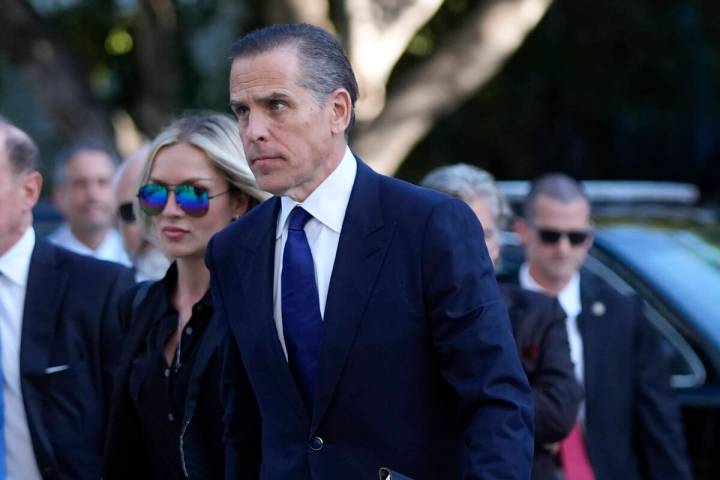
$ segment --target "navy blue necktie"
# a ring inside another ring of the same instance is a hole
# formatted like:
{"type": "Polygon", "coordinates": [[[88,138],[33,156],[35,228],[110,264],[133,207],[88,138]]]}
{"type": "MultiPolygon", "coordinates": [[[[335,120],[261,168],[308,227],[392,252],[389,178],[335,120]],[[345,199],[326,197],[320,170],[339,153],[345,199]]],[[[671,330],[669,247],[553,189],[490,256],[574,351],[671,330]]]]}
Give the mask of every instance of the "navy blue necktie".
{"type": "Polygon", "coordinates": [[[313,406],[323,328],[316,282],[313,258],[304,229],[305,224],[313,217],[301,207],[295,207],[290,214],[286,244],[284,248],[281,283],[282,299],[282,315],[284,335],[290,368],[310,410],[313,406]]]}

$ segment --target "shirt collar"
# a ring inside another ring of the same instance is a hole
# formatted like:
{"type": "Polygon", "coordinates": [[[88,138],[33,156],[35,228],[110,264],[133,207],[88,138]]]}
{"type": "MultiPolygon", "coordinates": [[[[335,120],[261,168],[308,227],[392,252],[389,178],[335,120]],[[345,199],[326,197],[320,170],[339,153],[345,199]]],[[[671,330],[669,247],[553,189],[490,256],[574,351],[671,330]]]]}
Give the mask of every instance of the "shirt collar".
{"type": "MultiPolygon", "coordinates": [[[[557,299],[568,317],[578,316],[582,309],[580,294],[580,276],[576,271],[573,275],[566,286],[557,294],[557,299]]],[[[520,285],[526,289],[540,292],[547,293],[545,289],[533,278],[529,271],[529,266],[524,262],[520,269],[520,285]]]]}
{"type": "Polygon", "coordinates": [[[348,146],[340,163],[330,175],[300,204],[291,198],[286,196],[281,197],[281,210],[276,231],[276,238],[280,237],[284,229],[288,216],[295,206],[300,205],[317,220],[333,231],[340,233],[357,171],[357,163],[348,146]]]}
{"type": "Polygon", "coordinates": [[[15,284],[22,287],[26,287],[31,258],[35,244],[35,233],[33,228],[29,227],[15,244],[4,254],[0,258],[0,272],[15,284]]]}

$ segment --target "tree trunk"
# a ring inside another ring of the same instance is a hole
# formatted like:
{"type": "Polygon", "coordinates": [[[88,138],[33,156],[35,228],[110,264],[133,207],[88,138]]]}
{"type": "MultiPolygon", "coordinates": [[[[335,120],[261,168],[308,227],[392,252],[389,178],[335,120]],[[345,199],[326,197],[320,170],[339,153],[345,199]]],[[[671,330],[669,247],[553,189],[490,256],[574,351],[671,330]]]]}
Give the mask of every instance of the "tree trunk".
{"type": "Polygon", "coordinates": [[[64,40],[56,34],[43,18],[39,16],[30,4],[23,0],[0,0],[0,50],[27,80],[42,104],[46,107],[58,134],[64,141],[75,142],[92,140],[113,149],[113,133],[108,113],[95,99],[90,89],[85,70],[76,63],[64,40]]]}
{"type": "Polygon", "coordinates": [[[438,118],[454,110],[474,92],[491,79],[499,70],[508,58],[518,49],[529,32],[536,26],[551,4],[553,0],[493,0],[471,12],[462,26],[431,59],[406,76],[403,84],[389,95],[389,99],[382,112],[374,121],[360,126],[354,137],[353,147],[374,169],[387,174],[393,174],[413,147],[430,131],[438,118]]]}
{"type": "Polygon", "coordinates": [[[174,5],[170,0],[140,0],[140,13],[135,31],[136,40],[134,54],[138,63],[139,85],[139,94],[132,107],[133,115],[141,130],[153,136],[169,123],[176,111],[177,98],[181,77],[178,66],[178,56],[179,46],[177,41],[178,29],[177,17],[174,5]]]}

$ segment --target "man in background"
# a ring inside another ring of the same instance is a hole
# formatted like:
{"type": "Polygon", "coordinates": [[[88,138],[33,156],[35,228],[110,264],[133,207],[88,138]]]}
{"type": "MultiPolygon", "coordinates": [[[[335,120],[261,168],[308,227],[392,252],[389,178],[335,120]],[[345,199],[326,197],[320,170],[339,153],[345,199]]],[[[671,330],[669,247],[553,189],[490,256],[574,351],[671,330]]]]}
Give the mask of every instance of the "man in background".
{"type": "Polygon", "coordinates": [[[146,239],[136,221],[134,210],[138,188],[138,181],[150,150],[150,145],[146,144],[133,154],[124,160],[116,173],[114,182],[119,228],[125,250],[131,261],[137,281],[156,280],[163,277],[170,263],[160,250],[146,239]]]}
{"type": "Polygon", "coordinates": [[[534,181],[524,204],[524,218],[516,223],[516,230],[525,251],[526,263],[521,266],[518,280],[522,287],[556,296],[567,315],[566,326],[576,378],[584,384],[586,400],[575,428],[560,446],[560,457],[567,480],[578,478],[616,479],[690,479],[679,412],[670,387],[669,370],[653,330],[645,317],[640,299],[621,295],[600,278],[581,269],[592,243],[593,231],[589,201],[578,182],[562,174],[548,174],[534,181]]]}
{"type": "Polygon", "coordinates": [[[91,145],[79,145],[62,154],[56,163],[53,191],[53,203],[63,216],[65,221],[59,228],[48,237],[51,242],[77,253],[130,266],[131,262],[124,249],[120,235],[114,226],[116,206],[112,185],[115,165],[109,154],[99,147],[91,145]]]}
{"type": "MultiPolygon", "coordinates": [[[[499,283],[500,292],[507,307],[519,356],[533,392],[535,428],[535,446],[532,475],[533,480],[558,480],[555,456],[558,442],[564,439],[575,424],[579,406],[583,397],[582,389],[574,376],[565,326],[565,314],[556,299],[541,293],[530,291],[509,283],[499,283]]],[[[481,223],[488,252],[495,265],[499,265],[501,246],[501,231],[506,227],[512,212],[504,197],[497,188],[493,176],[486,171],[472,165],[461,163],[437,168],[426,175],[420,185],[449,194],[466,202],[481,223]]]]}
{"type": "Polygon", "coordinates": [[[39,155],[34,142],[22,131],[0,117],[0,338],[2,385],[0,401],[0,461],[0,478],[31,480],[95,480],[100,477],[100,467],[113,371],[121,349],[117,302],[120,295],[134,283],[128,268],[70,252],[37,238],[32,225],[32,209],[41,193],[42,177],[38,171],[39,155]]]}

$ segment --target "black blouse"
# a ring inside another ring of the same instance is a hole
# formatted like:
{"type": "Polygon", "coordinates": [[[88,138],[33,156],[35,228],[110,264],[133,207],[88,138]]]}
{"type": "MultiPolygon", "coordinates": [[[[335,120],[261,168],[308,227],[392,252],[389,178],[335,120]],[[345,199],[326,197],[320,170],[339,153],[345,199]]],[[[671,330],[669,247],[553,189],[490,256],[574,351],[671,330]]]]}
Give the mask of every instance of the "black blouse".
{"type": "Polygon", "coordinates": [[[146,434],[145,439],[149,451],[157,453],[149,455],[157,478],[185,478],[179,444],[189,384],[195,358],[213,312],[209,291],[193,308],[191,318],[182,331],[173,361],[168,365],[164,353],[165,345],[178,328],[178,313],[170,301],[177,282],[177,269],[174,264],[161,282],[166,294],[156,297],[165,304],[157,311],[164,312],[151,324],[143,349],[132,362],[129,379],[132,402],[145,428],[146,434]]]}

